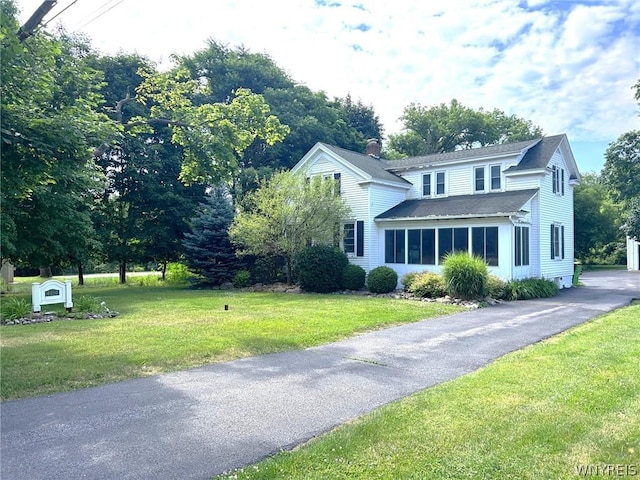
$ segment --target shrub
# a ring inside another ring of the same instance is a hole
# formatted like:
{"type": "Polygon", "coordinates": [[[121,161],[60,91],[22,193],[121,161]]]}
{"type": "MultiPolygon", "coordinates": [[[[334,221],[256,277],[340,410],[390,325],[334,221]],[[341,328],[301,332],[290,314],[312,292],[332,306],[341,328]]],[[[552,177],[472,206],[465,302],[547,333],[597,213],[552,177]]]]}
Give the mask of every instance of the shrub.
{"type": "Polygon", "coordinates": [[[400,280],[403,286],[404,291],[410,291],[410,289],[416,277],[420,273],[416,272],[409,272],[402,276],[401,280],[400,280]]]}
{"type": "Polygon", "coordinates": [[[488,271],[488,267],[486,263],[482,258],[475,256],[470,256],[465,252],[449,254],[445,257],[442,272],[448,293],[452,296],[463,299],[471,299],[484,296],[487,288],[488,271]]]}
{"type": "Polygon", "coordinates": [[[431,272],[423,272],[416,275],[408,291],[412,294],[418,297],[435,298],[443,297],[446,293],[446,286],[442,276],[431,272]]]}
{"type": "Polygon", "coordinates": [[[349,290],[360,290],[365,284],[365,280],[366,274],[365,270],[361,267],[357,265],[352,264],[348,264],[343,270],[342,279],[342,287],[349,290]]]}
{"type": "Polygon", "coordinates": [[[528,279],[512,280],[505,284],[505,298],[509,300],[524,300],[538,298],[546,298],[556,296],[559,290],[559,289],[556,283],[549,280],[538,278],[526,278],[528,279]]]}
{"type": "Polygon", "coordinates": [[[176,262],[168,263],[165,275],[165,279],[167,283],[172,284],[185,284],[189,282],[193,277],[187,266],[181,263],[176,262]]]}
{"type": "Polygon", "coordinates": [[[342,275],[343,271],[349,262],[347,256],[339,249],[335,247],[326,245],[313,245],[306,248],[296,256],[294,264],[297,274],[299,284],[302,290],[312,292],[325,293],[340,290],[342,282],[342,275]]]}
{"type": "Polygon", "coordinates": [[[494,275],[489,275],[487,281],[487,288],[486,295],[494,299],[504,299],[506,294],[505,289],[505,282],[500,278],[494,275]]]}
{"type": "Polygon", "coordinates": [[[235,288],[243,288],[251,286],[251,273],[247,270],[239,270],[234,276],[232,282],[235,288]]]}
{"type": "Polygon", "coordinates": [[[398,275],[394,270],[386,266],[379,266],[370,271],[367,280],[368,289],[373,293],[388,293],[396,289],[398,279],[398,275]]]}
{"type": "Polygon", "coordinates": [[[8,300],[2,302],[2,320],[13,320],[29,316],[31,314],[32,308],[31,303],[25,299],[21,298],[11,298],[8,300]]]}
{"type": "Polygon", "coordinates": [[[102,309],[100,301],[97,297],[89,295],[84,295],[74,300],[74,309],[79,312],[84,313],[101,313],[102,309]]]}

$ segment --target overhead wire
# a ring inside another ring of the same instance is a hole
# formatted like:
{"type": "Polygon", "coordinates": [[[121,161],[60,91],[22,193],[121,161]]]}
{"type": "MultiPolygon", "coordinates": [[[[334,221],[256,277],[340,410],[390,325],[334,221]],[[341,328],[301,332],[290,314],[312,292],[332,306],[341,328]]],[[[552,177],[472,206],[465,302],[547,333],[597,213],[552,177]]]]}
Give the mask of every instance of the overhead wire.
{"type": "MultiPolygon", "coordinates": [[[[83,24],[75,28],[75,30],[80,30],[107,13],[114,8],[122,3],[125,0],[119,0],[119,1],[105,10],[101,12],[83,24]]],[[[109,4],[114,2],[116,0],[109,0],[104,3],[87,16],[85,18],[107,7],[109,4]]]]}
{"type": "Polygon", "coordinates": [[[72,3],[71,3],[55,15],[45,23],[43,24],[43,28],[49,25],[49,23],[56,19],[59,16],[67,10],[72,6],[78,2],[78,0],[73,0],[72,3]]]}

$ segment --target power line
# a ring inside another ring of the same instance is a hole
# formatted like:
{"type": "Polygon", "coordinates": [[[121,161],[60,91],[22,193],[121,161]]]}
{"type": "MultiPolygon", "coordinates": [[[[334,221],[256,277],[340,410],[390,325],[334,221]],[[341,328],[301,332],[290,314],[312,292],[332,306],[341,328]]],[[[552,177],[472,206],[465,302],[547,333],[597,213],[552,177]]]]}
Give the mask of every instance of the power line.
{"type": "Polygon", "coordinates": [[[54,20],[60,15],[70,8],[72,6],[77,3],[78,0],[74,0],[73,2],[63,9],[49,20],[45,23],[44,22],[43,27],[46,27],[50,22],[54,20]]]}
{"type": "MultiPolygon", "coordinates": [[[[119,0],[118,2],[107,9],[103,11],[80,26],[75,29],[76,30],[82,29],[108,12],[117,6],[121,4],[124,0],[119,0]]],[[[97,9],[92,12],[92,14],[104,8],[114,1],[115,0],[109,0],[97,9]]]]}

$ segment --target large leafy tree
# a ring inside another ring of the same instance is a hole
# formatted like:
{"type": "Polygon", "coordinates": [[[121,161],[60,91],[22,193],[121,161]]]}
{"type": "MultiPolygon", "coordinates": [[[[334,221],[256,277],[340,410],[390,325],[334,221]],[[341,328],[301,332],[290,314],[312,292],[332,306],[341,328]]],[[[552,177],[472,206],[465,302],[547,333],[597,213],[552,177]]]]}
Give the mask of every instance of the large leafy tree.
{"type": "Polygon", "coordinates": [[[612,200],[608,187],[602,180],[600,175],[587,173],[582,176],[582,182],[574,189],[575,254],[577,258],[584,262],[596,261],[607,264],[607,256],[624,244],[621,229],[622,208],[612,200]]]}
{"type": "Polygon", "coordinates": [[[448,152],[456,150],[531,139],[542,136],[542,130],[531,122],[513,115],[508,115],[498,109],[488,111],[483,109],[473,110],[454,99],[448,104],[444,103],[428,107],[414,103],[406,107],[401,118],[405,131],[399,134],[389,136],[389,146],[385,153],[390,158],[398,158],[448,152]]]}
{"type": "MultiPolygon", "coordinates": [[[[625,221],[623,228],[626,234],[633,238],[640,239],[640,180],[640,134],[640,130],[633,130],[620,136],[616,141],[611,143],[605,153],[605,163],[603,171],[604,180],[610,187],[613,198],[617,201],[622,203],[625,208],[625,221]]],[[[640,102],[640,79],[632,88],[635,90],[635,99],[640,102]]]]}
{"type": "Polygon", "coordinates": [[[204,278],[205,283],[218,286],[231,281],[238,265],[238,260],[229,236],[229,229],[234,217],[234,213],[230,198],[225,188],[219,187],[213,190],[201,208],[197,216],[193,219],[191,232],[186,233],[184,242],[186,263],[190,269],[204,278]]]}
{"type": "Polygon", "coordinates": [[[106,116],[98,112],[101,97],[98,89],[102,79],[101,74],[87,64],[90,49],[86,41],[61,31],[54,37],[39,33],[21,43],[15,35],[19,28],[14,1],[2,0],[0,22],[1,58],[1,93],[2,111],[0,132],[2,141],[1,207],[2,211],[2,257],[13,261],[39,265],[58,265],[83,262],[94,245],[94,234],[90,217],[92,198],[91,193],[101,187],[101,178],[92,161],[92,153],[95,146],[114,138],[116,129],[106,116]]]}
{"type": "Polygon", "coordinates": [[[280,171],[270,179],[260,183],[260,187],[249,195],[245,205],[236,216],[229,232],[233,243],[237,245],[241,255],[248,254],[266,257],[283,257],[287,265],[287,282],[292,283],[292,258],[311,242],[322,244],[334,244],[339,225],[348,215],[349,210],[341,196],[336,194],[334,181],[317,177],[307,180],[304,176],[280,171]]]}

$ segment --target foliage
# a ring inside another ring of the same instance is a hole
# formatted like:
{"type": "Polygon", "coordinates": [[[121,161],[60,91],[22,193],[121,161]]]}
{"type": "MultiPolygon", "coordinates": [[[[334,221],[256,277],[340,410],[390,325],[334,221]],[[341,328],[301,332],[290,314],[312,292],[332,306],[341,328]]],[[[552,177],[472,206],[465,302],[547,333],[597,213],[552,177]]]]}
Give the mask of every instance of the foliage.
{"type": "Polygon", "coordinates": [[[13,297],[3,301],[1,311],[3,321],[8,321],[18,319],[29,316],[32,311],[32,304],[24,298],[13,297]]]}
{"type": "Polygon", "coordinates": [[[605,261],[606,247],[611,244],[624,243],[624,236],[620,229],[622,221],[623,213],[620,205],[613,202],[611,198],[610,189],[603,181],[601,175],[588,173],[582,176],[582,181],[574,190],[575,255],[579,259],[583,262],[594,263],[601,263],[605,261]]]}
{"type": "Polygon", "coordinates": [[[484,259],[476,256],[471,256],[465,252],[449,254],[445,257],[443,265],[442,273],[446,286],[447,291],[451,296],[464,299],[471,299],[482,297],[486,294],[488,274],[488,267],[484,259]]]}
{"type": "Polygon", "coordinates": [[[251,286],[251,273],[247,270],[240,270],[235,273],[232,282],[235,288],[245,288],[251,286]]]}
{"type": "Polygon", "coordinates": [[[404,292],[405,291],[409,291],[409,290],[415,279],[419,274],[419,272],[409,272],[405,274],[401,278],[400,282],[402,283],[404,292]]]}
{"type": "Polygon", "coordinates": [[[412,281],[408,290],[410,293],[417,297],[426,298],[438,298],[443,297],[447,294],[446,285],[444,279],[442,276],[432,272],[423,272],[417,274],[412,281]]]}
{"type": "Polygon", "coordinates": [[[504,299],[506,294],[505,288],[506,284],[504,280],[494,275],[488,275],[487,282],[487,286],[486,295],[494,299],[504,299]]]}
{"type": "Polygon", "coordinates": [[[395,290],[398,282],[398,275],[393,269],[387,266],[379,266],[370,271],[367,278],[367,288],[373,293],[388,293],[395,290]]]}
{"type": "Polygon", "coordinates": [[[343,270],[342,275],[342,288],[349,290],[359,290],[363,288],[365,284],[366,273],[364,269],[358,265],[353,264],[349,263],[343,270]]]}
{"type": "Polygon", "coordinates": [[[346,254],[336,247],[324,244],[317,244],[305,248],[294,257],[295,269],[301,289],[308,292],[325,293],[337,291],[342,287],[342,276],[343,272],[349,263],[346,254]]]}
{"type": "Polygon", "coordinates": [[[505,285],[505,298],[508,300],[525,300],[539,298],[548,298],[557,295],[559,290],[558,285],[553,281],[541,278],[526,278],[528,279],[512,280],[508,281],[505,285]]]}
{"type": "Polygon", "coordinates": [[[89,65],[90,46],[83,39],[60,31],[53,37],[39,32],[21,44],[15,34],[19,26],[14,2],[3,0],[0,20],[1,56],[0,69],[0,91],[1,107],[0,126],[2,163],[0,193],[1,248],[0,257],[41,266],[74,264],[86,258],[96,243],[90,216],[93,192],[100,189],[101,179],[92,162],[93,148],[118,136],[116,126],[104,115],[97,111],[102,99],[98,91],[103,76],[89,65]]]}
{"type": "Polygon", "coordinates": [[[185,264],[177,262],[172,262],[167,265],[165,281],[168,283],[174,285],[180,285],[188,283],[192,279],[192,275],[188,268],[185,264]]]}
{"type": "Polygon", "coordinates": [[[389,157],[416,156],[454,151],[458,149],[463,149],[532,139],[542,136],[542,130],[530,121],[512,115],[508,116],[503,111],[496,109],[489,111],[482,109],[474,110],[462,105],[454,98],[450,103],[427,107],[413,103],[406,107],[401,118],[405,132],[389,136],[389,157]]]}
{"type": "Polygon", "coordinates": [[[101,302],[99,298],[95,296],[91,295],[83,295],[74,299],[74,308],[77,312],[86,313],[98,313],[102,312],[101,302]]]}
{"type": "Polygon", "coordinates": [[[225,188],[218,187],[207,197],[207,203],[202,205],[200,213],[192,220],[192,233],[186,233],[184,242],[186,263],[191,270],[204,278],[205,283],[218,286],[232,280],[238,265],[238,261],[229,236],[229,228],[233,220],[234,212],[225,188]]]}
{"type": "Polygon", "coordinates": [[[283,257],[287,264],[287,282],[292,283],[292,259],[312,240],[319,244],[332,244],[342,219],[347,217],[349,210],[342,198],[336,195],[334,181],[325,181],[320,176],[308,180],[302,175],[295,175],[289,172],[281,172],[274,175],[271,179],[260,182],[260,188],[250,194],[237,214],[229,231],[233,243],[238,246],[240,255],[279,256],[283,257]]]}

